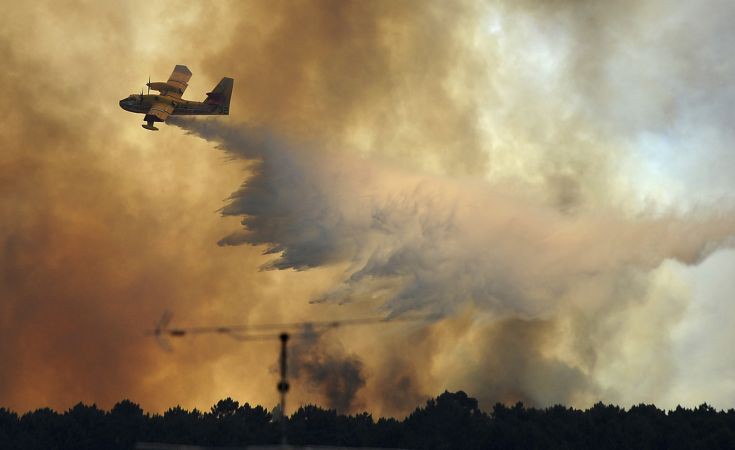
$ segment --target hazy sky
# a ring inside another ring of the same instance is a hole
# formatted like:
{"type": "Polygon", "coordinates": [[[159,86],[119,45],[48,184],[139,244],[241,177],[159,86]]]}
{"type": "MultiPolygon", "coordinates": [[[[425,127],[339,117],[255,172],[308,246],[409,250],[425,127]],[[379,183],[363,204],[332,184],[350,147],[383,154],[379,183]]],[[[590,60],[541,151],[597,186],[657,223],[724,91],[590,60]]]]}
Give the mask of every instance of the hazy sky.
{"type": "Polygon", "coordinates": [[[169,354],[143,333],[168,308],[177,324],[250,323],[339,318],[418,311],[442,314],[435,324],[337,330],[316,341],[295,344],[292,405],[310,401],[345,410],[401,415],[442,390],[465,390],[487,407],[497,401],[588,406],[596,402],[732,406],[735,401],[734,304],[735,276],[734,85],[735,5],[723,0],[695,2],[538,0],[471,2],[418,1],[146,2],[0,2],[5,17],[0,32],[1,79],[6,105],[0,131],[0,405],[20,411],[46,406],[64,410],[80,401],[107,407],[127,397],[156,412],[177,404],[205,409],[224,396],[272,407],[277,401],[275,365],[278,343],[242,343],[216,337],[177,341],[169,354]],[[151,79],[165,81],[175,64],[186,64],[194,74],[184,98],[201,100],[223,75],[235,78],[230,116],[207,121],[174,121],[154,133],[141,129],[142,117],[121,110],[117,103],[151,79]]]}

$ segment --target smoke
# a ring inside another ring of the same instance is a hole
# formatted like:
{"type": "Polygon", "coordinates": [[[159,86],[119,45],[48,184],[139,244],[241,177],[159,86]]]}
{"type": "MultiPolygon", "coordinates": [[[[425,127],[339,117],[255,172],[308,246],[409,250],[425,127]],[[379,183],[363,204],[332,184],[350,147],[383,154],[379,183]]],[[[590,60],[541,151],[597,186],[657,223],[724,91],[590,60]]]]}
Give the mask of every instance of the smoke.
{"type": "MultiPolygon", "coordinates": [[[[626,403],[661,400],[686,356],[675,350],[673,336],[692,305],[692,298],[677,276],[731,243],[732,226],[731,133],[734,68],[728,55],[733,7],[717,0],[705,4],[672,6],[669,2],[538,2],[386,2],[325,4],[294,1],[251,10],[236,26],[232,43],[207,58],[211,68],[224,68],[242,84],[233,107],[242,121],[266,126],[281,141],[250,184],[232,196],[224,214],[244,217],[244,228],[222,242],[266,245],[271,269],[332,267],[345,272],[335,285],[311,297],[316,304],[370,305],[393,314],[418,308],[444,312],[448,318],[428,330],[423,340],[377,340],[398,355],[368,353],[364,359],[379,387],[364,387],[375,408],[391,411],[400,389],[380,390],[398,380],[409,380],[411,399],[449,387],[482,393],[486,403],[498,398],[585,405],[601,399],[626,403]]],[[[225,150],[238,154],[237,143],[223,138],[225,150]]],[[[208,136],[217,140],[230,129],[208,136]]]]}
{"type": "Polygon", "coordinates": [[[730,214],[715,214],[694,219],[654,214],[629,217],[622,211],[609,210],[571,218],[552,209],[484,182],[456,182],[449,178],[417,176],[375,166],[371,162],[335,155],[312,153],[294,147],[266,131],[229,127],[220,123],[173,118],[170,123],[184,128],[203,138],[217,142],[222,149],[237,157],[256,160],[255,174],[231,195],[221,214],[241,216],[244,229],[219,241],[224,245],[250,244],[266,246],[265,254],[277,255],[263,269],[302,269],[345,261],[352,263],[341,285],[316,301],[346,301],[366,291],[373,295],[372,282],[391,292],[385,294],[386,306],[393,313],[429,306],[444,309],[467,300],[502,311],[538,315],[582,280],[608,276],[623,276],[630,271],[652,271],[668,258],[694,265],[722,246],[730,243],[735,221],[730,214]]]}
{"type": "Polygon", "coordinates": [[[356,403],[356,394],[365,384],[365,377],[363,373],[363,364],[355,354],[347,354],[335,340],[323,339],[321,335],[307,329],[291,346],[291,351],[289,361],[289,375],[298,381],[306,381],[308,389],[315,391],[325,400],[328,407],[343,413],[349,412],[363,406],[356,403]]]}
{"type": "MultiPolygon", "coordinates": [[[[348,264],[341,282],[312,301],[343,304],[364,303],[393,315],[416,309],[455,316],[470,307],[475,317],[461,325],[449,323],[451,341],[457,342],[472,333],[472,341],[483,349],[465,382],[475,387],[484,400],[518,398],[530,403],[567,402],[601,395],[593,376],[600,350],[595,340],[614,340],[617,333],[607,325],[625,316],[651,289],[646,278],[668,260],[697,264],[718,248],[732,244],[735,221],[733,214],[701,214],[696,218],[654,214],[631,216],[613,209],[571,216],[491,183],[405,173],[370,161],[317,151],[288,142],[263,129],[226,125],[218,122],[175,119],[169,122],[212,142],[232,156],[254,161],[253,173],[231,197],[221,213],[242,217],[243,229],[220,241],[228,245],[248,244],[262,246],[272,258],[262,269],[307,269],[325,265],[348,264]],[[588,334],[562,350],[558,345],[568,331],[588,334]]],[[[330,379],[320,371],[339,367],[343,377],[331,384],[340,391],[354,364],[343,358],[344,365],[317,353],[314,365],[303,364],[314,383],[330,379]]],[[[403,383],[416,384],[411,378],[397,377],[403,383]]],[[[350,393],[361,384],[348,383],[350,393]]]]}
{"type": "Polygon", "coordinates": [[[173,309],[180,324],[254,322],[425,310],[443,313],[444,320],[420,328],[401,326],[370,331],[336,330],[303,358],[316,364],[315,381],[325,365],[344,375],[292,393],[302,402],[324,401],[347,411],[363,406],[375,414],[402,414],[444,389],[469,391],[488,405],[497,400],[586,405],[599,401],[732,404],[731,362],[722,359],[734,338],[724,325],[734,317],[727,283],[732,228],[734,63],[731,57],[733,5],[723,0],[693,3],[568,1],[298,1],[202,3],[185,8],[146,4],[69,6],[63,2],[4,4],[7,25],[0,30],[0,55],[8,69],[0,74],[9,107],[0,126],[0,360],[0,404],[19,410],[45,406],[63,409],[82,401],[110,406],[125,396],[141,402],[145,410],[163,410],[174,404],[204,409],[220,398],[236,397],[271,405],[277,396],[266,368],[275,350],[262,346],[187,340],[165,357],[140,332],[165,309],[173,309]],[[139,129],[140,118],[118,109],[118,99],[138,90],[149,74],[161,80],[179,62],[195,72],[184,98],[198,99],[224,75],[237,80],[230,113],[239,126],[186,123],[196,134],[219,143],[236,161],[227,163],[209,144],[165,127],[156,134],[139,129]],[[214,213],[242,179],[244,164],[247,181],[226,200],[221,221],[214,213]],[[332,401],[325,388],[343,385],[332,401]]]}
{"type": "Polygon", "coordinates": [[[466,175],[483,173],[489,164],[477,111],[488,97],[477,84],[476,75],[485,71],[488,61],[467,46],[482,25],[477,19],[486,8],[468,1],[416,3],[387,1],[357,2],[300,0],[271,2],[267,5],[233,5],[233,11],[239,19],[227,44],[219,51],[207,55],[205,68],[215,79],[223,73],[236,74],[238,87],[231,108],[248,123],[265,125],[280,132],[318,140],[321,148],[329,148],[335,152],[345,151],[343,141],[353,143],[352,150],[376,154],[401,166],[419,166],[425,170],[466,175]]]}
{"type": "MultiPolygon", "coordinates": [[[[222,255],[213,243],[228,228],[216,218],[215,207],[242,176],[239,167],[228,171],[217,153],[183,143],[184,136],[145,140],[136,119],[118,108],[116,101],[139,89],[149,70],[167,75],[173,66],[164,57],[160,68],[152,67],[144,49],[138,46],[138,26],[152,31],[154,23],[141,16],[144,4],[67,6],[62,1],[32,6],[4,2],[7,21],[0,31],[0,54],[7,70],[0,72],[0,81],[9,88],[4,98],[13,105],[0,124],[0,358],[0,405],[20,411],[48,406],[61,411],[81,401],[108,408],[127,397],[149,410],[162,411],[174,404],[201,407],[238,392],[221,386],[218,363],[234,378],[244,379],[242,368],[225,364],[236,347],[224,343],[215,347],[195,343],[178,347],[175,355],[163,356],[155,341],[144,334],[164,309],[174,309],[179,320],[220,322],[234,314],[258,316],[258,304],[230,304],[234,291],[252,292],[269,280],[242,278],[242,268],[250,264],[255,273],[258,254],[222,255]],[[180,147],[173,159],[169,146],[180,147]],[[236,277],[227,269],[238,266],[236,277]]],[[[254,364],[261,360],[258,349],[238,353],[238,360],[254,364]]],[[[161,16],[167,8],[152,6],[149,17],[161,16]]],[[[248,374],[253,381],[269,377],[266,371],[248,374]]],[[[197,21],[197,27],[217,18],[210,7],[208,19],[197,21]]],[[[187,28],[179,19],[170,24],[178,31],[187,28]]],[[[169,35],[168,23],[152,34],[169,35]]],[[[263,404],[272,396],[250,397],[263,404]]],[[[267,292],[257,297],[268,300],[267,292]]]]}

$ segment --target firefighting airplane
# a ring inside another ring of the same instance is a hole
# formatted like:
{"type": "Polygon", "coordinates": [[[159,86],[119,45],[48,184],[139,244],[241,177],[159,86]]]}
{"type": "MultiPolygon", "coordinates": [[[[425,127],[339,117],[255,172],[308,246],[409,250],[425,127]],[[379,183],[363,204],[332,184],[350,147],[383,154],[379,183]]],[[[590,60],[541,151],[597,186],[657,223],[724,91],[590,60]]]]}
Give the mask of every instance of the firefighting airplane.
{"type": "Polygon", "coordinates": [[[202,102],[183,100],[182,96],[187,87],[192,74],[186,66],[177,64],[167,82],[148,82],[148,95],[143,95],[142,89],[140,95],[132,94],[118,103],[126,111],[145,114],[143,128],[155,131],[159,129],[152,125],[156,122],[165,122],[169,115],[228,115],[234,80],[227,77],[223,78],[211,92],[207,93],[207,98],[202,102]],[[150,89],[160,92],[156,95],[150,95],[150,89]]]}

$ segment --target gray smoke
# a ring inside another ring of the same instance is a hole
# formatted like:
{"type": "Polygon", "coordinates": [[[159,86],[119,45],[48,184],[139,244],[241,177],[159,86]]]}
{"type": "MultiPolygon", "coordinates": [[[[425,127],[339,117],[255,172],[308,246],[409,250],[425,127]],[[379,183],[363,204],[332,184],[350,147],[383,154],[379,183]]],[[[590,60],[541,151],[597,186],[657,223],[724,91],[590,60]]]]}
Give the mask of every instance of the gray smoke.
{"type": "Polygon", "coordinates": [[[47,0],[39,2],[4,2],[0,46],[8,108],[0,126],[0,269],[0,403],[20,411],[47,406],[62,410],[82,401],[110,407],[125,393],[149,410],[164,410],[172,404],[200,408],[226,396],[246,396],[259,403],[272,401],[271,379],[250,370],[263,360],[262,348],[211,347],[205,342],[180,347],[177,359],[166,359],[138,330],[167,307],[212,324],[236,314],[254,323],[278,317],[302,319],[341,309],[345,316],[423,308],[447,313],[444,320],[419,331],[390,328],[366,335],[341,329],[335,337],[351,343],[339,357],[359,353],[365,385],[357,390],[352,405],[364,404],[373,414],[401,414],[444,389],[469,391],[489,404],[498,399],[588,405],[597,401],[732,405],[735,400],[733,343],[735,251],[712,252],[729,245],[735,164],[734,2],[724,0],[694,2],[569,0],[411,1],[291,0],[216,2],[177,10],[152,4],[153,14],[139,15],[142,4],[90,2],[82,9],[47,0]],[[201,135],[218,142],[249,170],[247,182],[229,201],[224,214],[245,220],[243,228],[207,213],[241,181],[240,169],[202,151],[208,144],[165,131],[150,134],[137,127],[140,119],[117,108],[117,99],[135,89],[148,73],[164,77],[175,63],[187,63],[195,74],[185,98],[198,99],[224,75],[236,79],[230,118],[269,129],[188,123],[201,135]],[[222,238],[221,244],[251,244],[255,248],[218,248],[210,243],[222,238]],[[168,37],[175,34],[180,52],[173,54],[168,37]],[[132,62],[122,67],[94,54],[132,62]],[[106,82],[88,83],[89,73],[106,82]]]}
{"type": "Polygon", "coordinates": [[[360,405],[356,404],[356,394],[365,384],[365,377],[363,373],[363,364],[355,354],[348,354],[336,342],[315,333],[307,333],[295,340],[291,347],[289,362],[290,377],[298,381],[305,381],[309,390],[318,392],[326,402],[327,406],[336,410],[341,413],[353,412],[360,405]]]}
{"type": "Polygon", "coordinates": [[[624,212],[611,209],[572,218],[522,196],[484,182],[457,182],[448,178],[419,176],[379,167],[371,162],[337,155],[310,153],[307,148],[290,145],[264,129],[234,128],[214,122],[177,119],[171,122],[205,139],[218,142],[220,148],[234,156],[255,162],[254,172],[229,199],[221,214],[242,217],[243,229],[221,240],[222,245],[265,245],[265,253],[277,255],[264,269],[304,269],[345,261],[353,263],[343,283],[317,300],[345,302],[380,290],[386,306],[393,313],[424,307],[441,311],[469,300],[492,310],[533,315],[553,310],[556,301],[582,281],[602,277],[623,277],[631,271],[651,271],[668,258],[694,265],[720,247],[731,244],[735,221],[731,215],[718,214],[688,218],[670,214],[627,217],[624,212]]]}
{"type": "MultiPolygon", "coordinates": [[[[685,216],[670,214],[629,215],[613,209],[570,215],[527,198],[497,184],[412,174],[380,166],[371,161],[310,150],[309,145],[291,144],[265,130],[210,122],[177,119],[170,122],[214,143],[234,157],[253,161],[253,173],[231,197],[221,213],[242,217],[243,229],[223,239],[221,243],[261,245],[275,257],[263,269],[305,269],[342,263],[348,266],[342,282],[313,300],[317,302],[366,303],[395,315],[416,309],[449,314],[448,330],[448,342],[470,339],[482,351],[455,377],[487,401],[523,399],[530,403],[565,402],[597,397],[603,392],[594,379],[604,350],[626,331],[619,326],[630,314],[654,296],[675,294],[657,293],[647,277],[668,260],[694,265],[722,246],[731,245],[735,222],[732,214],[685,216]],[[471,308],[474,318],[458,326],[451,317],[471,308]]],[[[355,362],[341,356],[335,359],[319,356],[302,365],[316,384],[332,385],[339,395],[327,396],[334,407],[347,408],[363,380],[355,362]]],[[[379,371],[393,371],[388,365],[406,366],[414,351],[382,364],[379,371]]],[[[443,344],[435,342],[423,348],[429,362],[443,344]]],[[[421,385],[413,372],[399,377],[405,385],[421,385]]],[[[676,317],[679,306],[673,304],[663,317],[676,317]]]]}

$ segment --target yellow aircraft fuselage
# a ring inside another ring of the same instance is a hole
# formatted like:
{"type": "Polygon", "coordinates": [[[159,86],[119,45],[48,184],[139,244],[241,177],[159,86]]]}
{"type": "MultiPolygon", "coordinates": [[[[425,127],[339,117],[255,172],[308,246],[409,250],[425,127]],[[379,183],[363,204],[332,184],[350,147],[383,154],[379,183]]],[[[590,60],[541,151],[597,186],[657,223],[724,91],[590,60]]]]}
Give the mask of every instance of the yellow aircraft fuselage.
{"type": "Polygon", "coordinates": [[[151,94],[132,94],[128,97],[119,101],[119,103],[122,109],[131,112],[144,114],[148,113],[153,105],[160,102],[169,104],[173,106],[174,110],[170,115],[209,115],[228,114],[228,107],[219,108],[219,105],[181,99],[177,99],[166,96],[151,94]]]}

